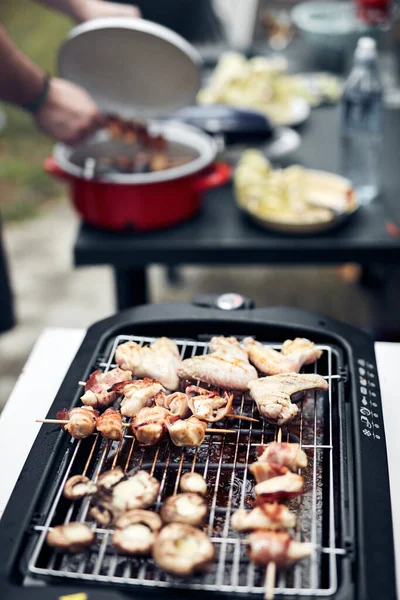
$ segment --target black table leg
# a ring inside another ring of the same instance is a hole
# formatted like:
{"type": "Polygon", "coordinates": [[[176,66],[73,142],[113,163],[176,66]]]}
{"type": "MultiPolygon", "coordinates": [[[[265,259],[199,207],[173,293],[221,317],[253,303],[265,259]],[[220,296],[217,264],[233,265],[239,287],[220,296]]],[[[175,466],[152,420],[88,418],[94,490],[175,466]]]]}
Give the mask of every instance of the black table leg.
{"type": "Polygon", "coordinates": [[[117,310],[123,310],[131,307],[148,303],[148,290],[146,272],[145,268],[130,269],[114,268],[114,272],[117,310]]]}

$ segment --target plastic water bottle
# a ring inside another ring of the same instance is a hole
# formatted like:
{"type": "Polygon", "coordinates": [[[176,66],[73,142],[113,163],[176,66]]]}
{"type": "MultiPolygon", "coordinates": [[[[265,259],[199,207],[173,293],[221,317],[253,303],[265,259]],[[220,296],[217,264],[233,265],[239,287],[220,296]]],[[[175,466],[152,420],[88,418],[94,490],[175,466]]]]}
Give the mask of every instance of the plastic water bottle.
{"type": "Polygon", "coordinates": [[[361,37],[358,42],[354,57],[353,67],[345,84],[342,102],[341,161],[341,170],[343,175],[351,180],[361,204],[368,204],[380,193],[381,179],[382,137],[383,115],[382,87],[380,78],[375,40],[367,37],[361,37]]]}

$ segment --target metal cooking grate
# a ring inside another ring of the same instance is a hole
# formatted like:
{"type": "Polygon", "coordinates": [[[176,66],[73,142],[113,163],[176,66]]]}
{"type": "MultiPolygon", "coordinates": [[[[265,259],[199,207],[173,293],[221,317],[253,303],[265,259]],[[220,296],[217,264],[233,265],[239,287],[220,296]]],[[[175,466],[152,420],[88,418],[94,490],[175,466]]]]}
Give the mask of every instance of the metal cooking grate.
{"type": "MultiPolygon", "coordinates": [[[[39,537],[28,562],[28,571],[36,576],[155,587],[179,587],[231,593],[259,594],[264,592],[264,570],[251,564],[247,556],[245,535],[231,530],[230,517],[237,508],[252,508],[254,481],[246,466],[256,459],[257,446],[276,439],[277,430],[265,422],[253,423],[225,420],[214,425],[237,429],[237,434],[208,435],[200,448],[177,448],[165,439],[158,446],[147,448],[139,447],[131,435],[126,434],[121,443],[104,440],[99,434],[80,441],[72,440],[64,460],[65,473],[43,524],[33,526],[39,537]],[[139,467],[149,470],[162,483],[154,509],[158,510],[166,497],[177,491],[181,474],[191,470],[203,474],[208,484],[209,519],[205,529],[215,545],[218,558],[210,572],[187,580],[168,575],[157,567],[152,559],[128,557],[117,554],[111,544],[112,530],[98,527],[88,516],[89,498],[73,504],[61,497],[65,481],[74,474],[83,473],[95,480],[101,471],[120,465],[127,471],[139,467]],[[49,528],[73,520],[86,522],[96,531],[96,544],[86,553],[72,556],[50,549],[44,541],[49,528]]],[[[302,473],[305,478],[305,494],[290,501],[289,508],[298,514],[296,529],[292,533],[296,540],[314,543],[315,549],[312,555],[285,572],[278,573],[275,593],[284,595],[317,596],[332,596],[338,588],[338,558],[346,552],[335,546],[335,525],[339,522],[334,494],[334,444],[338,444],[338,436],[333,434],[333,414],[337,407],[339,395],[339,356],[335,349],[327,345],[320,345],[323,354],[317,365],[308,368],[325,376],[330,385],[328,393],[310,393],[299,405],[299,418],[283,431],[283,440],[300,442],[308,457],[308,466],[302,473]]],[[[95,365],[105,370],[112,369],[116,346],[127,341],[135,341],[141,344],[153,342],[154,338],[127,336],[118,336],[109,346],[109,352],[95,365]]],[[[176,339],[182,358],[208,353],[209,343],[176,339]]],[[[234,401],[235,410],[240,414],[257,417],[258,413],[254,402],[246,395],[238,395],[234,401]]],[[[271,345],[278,350],[280,345],[271,345]]]]}

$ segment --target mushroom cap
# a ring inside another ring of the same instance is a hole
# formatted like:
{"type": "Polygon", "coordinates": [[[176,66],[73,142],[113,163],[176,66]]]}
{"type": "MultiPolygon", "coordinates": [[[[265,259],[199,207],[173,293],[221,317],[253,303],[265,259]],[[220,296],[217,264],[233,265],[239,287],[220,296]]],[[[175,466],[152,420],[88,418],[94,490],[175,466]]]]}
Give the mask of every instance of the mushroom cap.
{"type": "Polygon", "coordinates": [[[86,524],[79,522],[71,522],[64,525],[60,525],[55,527],[49,531],[46,538],[48,545],[68,551],[72,553],[79,552],[85,549],[94,542],[94,533],[86,524]]]}
{"type": "Polygon", "coordinates": [[[87,477],[82,475],[75,475],[68,479],[64,487],[63,493],[64,497],[70,500],[77,500],[81,499],[85,496],[95,494],[97,491],[97,485],[87,477]]]}
{"type": "Polygon", "coordinates": [[[204,478],[201,474],[194,472],[188,472],[183,475],[180,480],[180,488],[182,492],[188,492],[200,494],[201,496],[205,496],[207,491],[207,484],[204,478]]]}
{"type": "Polygon", "coordinates": [[[170,573],[181,576],[189,576],[195,573],[207,570],[215,558],[215,549],[210,539],[204,532],[189,525],[178,523],[171,523],[162,529],[156,539],[153,549],[153,557],[159,567],[170,573]]]}
{"type": "Polygon", "coordinates": [[[144,470],[140,470],[114,486],[112,492],[112,504],[119,510],[124,511],[131,509],[146,508],[153,504],[157,497],[159,491],[160,485],[159,481],[144,470]]]}
{"type": "Polygon", "coordinates": [[[115,525],[116,529],[112,538],[113,545],[121,552],[129,554],[144,555],[149,554],[151,550],[157,534],[162,526],[162,522],[158,514],[145,510],[135,509],[127,512],[117,519],[115,525]]]}
{"type": "Polygon", "coordinates": [[[115,468],[104,472],[98,477],[97,483],[99,490],[103,491],[110,490],[119,482],[126,477],[124,472],[120,466],[115,468]]]}
{"type": "Polygon", "coordinates": [[[194,526],[201,526],[204,522],[206,518],[208,510],[204,498],[195,493],[183,493],[167,498],[162,507],[160,513],[162,520],[167,523],[171,523],[174,522],[188,524],[194,526]]]}
{"type": "Polygon", "coordinates": [[[95,502],[91,507],[89,511],[89,515],[93,518],[99,523],[104,526],[108,526],[112,524],[114,520],[120,516],[121,511],[116,508],[110,501],[104,501],[100,500],[95,502]]]}

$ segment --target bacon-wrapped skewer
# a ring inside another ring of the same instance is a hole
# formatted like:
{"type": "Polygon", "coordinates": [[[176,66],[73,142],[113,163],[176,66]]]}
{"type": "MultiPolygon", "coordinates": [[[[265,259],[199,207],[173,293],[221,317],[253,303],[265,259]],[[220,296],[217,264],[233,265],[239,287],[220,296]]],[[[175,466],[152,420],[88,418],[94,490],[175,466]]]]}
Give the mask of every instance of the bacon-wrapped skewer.
{"type": "Polygon", "coordinates": [[[150,407],[154,405],[157,394],[161,392],[164,393],[164,389],[161,383],[153,379],[145,378],[144,379],[125,382],[119,382],[112,386],[111,390],[124,395],[120,405],[121,414],[126,417],[134,417],[142,409],[146,407],[150,407]]]}
{"type": "Polygon", "coordinates": [[[288,468],[282,465],[257,461],[250,465],[249,469],[254,476],[257,483],[277,477],[284,475],[289,472],[288,468]]]}
{"type": "Polygon", "coordinates": [[[266,565],[272,562],[276,564],[279,568],[285,568],[298,561],[311,555],[314,547],[311,544],[298,542],[292,539],[289,533],[263,530],[257,530],[249,535],[248,539],[250,559],[257,565],[266,565]]]}
{"type": "Polygon", "coordinates": [[[203,443],[207,428],[207,424],[193,416],[186,420],[175,420],[169,419],[167,425],[171,440],[174,445],[181,447],[185,446],[188,447],[198,447],[203,443]]]}
{"type": "Polygon", "coordinates": [[[257,484],[254,489],[257,497],[257,501],[264,502],[272,502],[284,500],[293,497],[297,496],[303,492],[304,478],[300,475],[289,472],[288,471],[285,475],[274,477],[257,484]]]}
{"type": "Polygon", "coordinates": [[[96,423],[96,427],[97,431],[101,433],[102,436],[108,439],[120,441],[122,440],[124,434],[123,429],[123,424],[122,417],[120,412],[112,408],[108,408],[102,415],[98,417],[96,423]]]}
{"type": "Polygon", "coordinates": [[[189,399],[188,402],[193,415],[202,420],[209,422],[215,422],[225,417],[231,412],[233,399],[233,394],[226,393],[225,391],[222,398],[217,392],[211,391],[194,385],[186,387],[186,393],[189,399]]]}
{"type": "Polygon", "coordinates": [[[172,415],[177,416],[182,419],[186,418],[190,413],[190,409],[188,403],[188,398],[187,394],[179,392],[175,392],[172,394],[167,395],[164,391],[160,391],[155,397],[154,399],[157,406],[161,406],[169,410],[172,415]]]}
{"type": "Polygon", "coordinates": [[[233,515],[231,520],[232,528],[238,531],[249,531],[257,529],[266,529],[270,530],[289,529],[294,527],[296,522],[296,516],[285,505],[279,504],[271,504],[263,503],[249,511],[242,509],[237,510],[233,515]]]}
{"type": "Polygon", "coordinates": [[[264,446],[257,447],[258,461],[264,463],[270,463],[284,466],[293,471],[299,468],[305,468],[308,463],[306,453],[301,448],[300,444],[296,443],[272,442],[264,446]]]}
{"type": "Polygon", "coordinates": [[[149,408],[143,408],[133,419],[131,426],[133,434],[141,445],[149,446],[155,444],[164,436],[168,429],[167,420],[175,420],[179,417],[174,417],[169,411],[162,407],[157,406],[149,408]]]}
{"type": "Polygon", "coordinates": [[[93,372],[85,384],[85,392],[81,399],[83,404],[97,408],[104,408],[114,402],[120,393],[112,387],[118,382],[125,382],[132,379],[132,374],[129,370],[124,371],[119,368],[116,368],[104,373],[98,370],[93,372]]]}
{"type": "Polygon", "coordinates": [[[94,433],[96,426],[96,424],[99,413],[90,406],[74,407],[69,412],[67,409],[63,409],[57,412],[56,416],[57,420],[66,421],[62,426],[64,430],[69,432],[72,437],[76,439],[82,439],[87,437],[94,433]]]}

